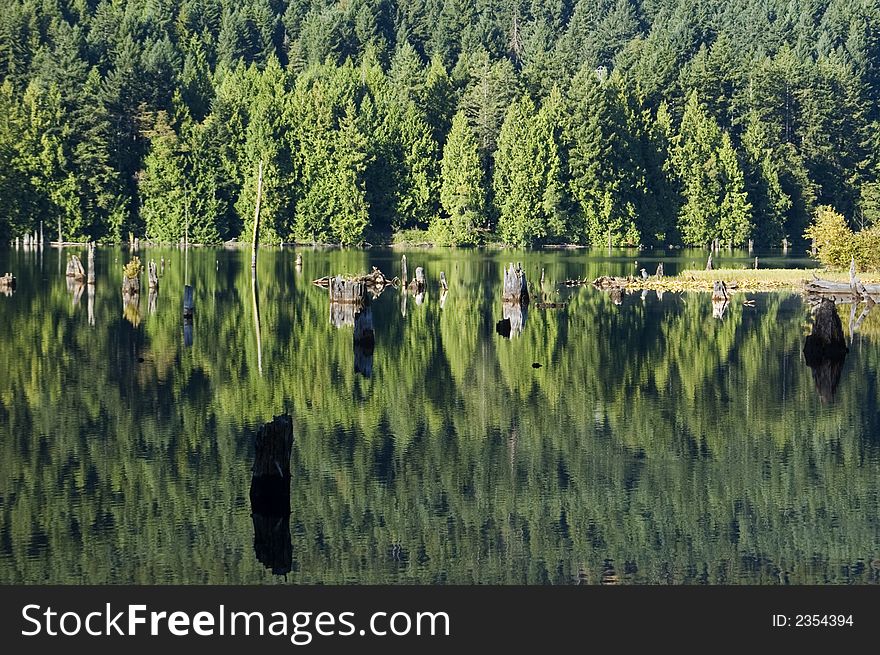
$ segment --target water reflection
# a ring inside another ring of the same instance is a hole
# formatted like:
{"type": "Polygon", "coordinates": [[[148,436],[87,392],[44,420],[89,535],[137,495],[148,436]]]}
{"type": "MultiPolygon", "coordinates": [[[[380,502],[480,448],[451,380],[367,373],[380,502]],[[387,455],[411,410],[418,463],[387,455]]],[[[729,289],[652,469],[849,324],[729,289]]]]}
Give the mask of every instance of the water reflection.
{"type": "MultiPolygon", "coordinates": [[[[880,581],[880,454],[877,373],[880,368],[880,311],[864,315],[827,403],[816,390],[819,379],[801,360],[811,316],[800,294],[756,294],[754,309],[728,308],[723,321],[714,320],[705,294],[653,294],[620,302],[589,286],[557,289],[564,311],[544,311],[535,301],[514,340],[497,337],[498,305],[508,253],[438,249],[413,252],[429,283],[445,270],[451,288],[442,310],[438,293],[401,317],[402,294],[382,293],[340,330],[329,320],[328,293],[309,281],[332,274],[398,270],[399,251],[309,251],[298,275],[290,252],[261,252],[254,295],[247,251],[190,251],[189,272],[200,288],[200,340],[192,348],[180,341],[181,301],[158,303],[151,317],[136,326],[119,317],[121,265],[112,265],[117,251],[97,250],[98,287],[89,286],[90,317],[72,307],[57,252],[46,250],[46,283],[32,252],[0,252],[0,267],[19,276],[19,290],[0,299],[0,360],[5,392],[0,395],[0,582],[62,583],[107,582],[252,583],[272,580],[276,570],[295,583],[838,583],[880,581]],[[252,489],[256,430],[282,411],[295,420],[287,493],[274,513],[252,489]],[[377,349],[353,342],[371,329],[377,349]]],[[[580,280],[631,272],[634,255],[535,252],[517,254],[531,279],[580,280]]],[[[184,252],[168,248],[149,255],[166,259],[163,293],[185,286],[184,252]]],[[[667,275],[702,258],[684,253],[663,262],[667,275]]],[[[856,323],[836,307],[845,335],[856,323]]]]}

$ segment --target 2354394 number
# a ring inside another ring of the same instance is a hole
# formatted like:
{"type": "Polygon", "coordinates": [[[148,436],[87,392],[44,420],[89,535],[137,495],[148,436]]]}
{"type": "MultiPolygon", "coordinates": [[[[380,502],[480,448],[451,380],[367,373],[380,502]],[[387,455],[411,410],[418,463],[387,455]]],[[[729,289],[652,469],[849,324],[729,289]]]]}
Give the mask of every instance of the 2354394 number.
{"type": "Polygon", "coordinates": [[[794,616],[794,627],[840,627],[853,625],[853,619],[852,615],[847,615],[805,614],[803,615],[799,614],[794,616]]]}

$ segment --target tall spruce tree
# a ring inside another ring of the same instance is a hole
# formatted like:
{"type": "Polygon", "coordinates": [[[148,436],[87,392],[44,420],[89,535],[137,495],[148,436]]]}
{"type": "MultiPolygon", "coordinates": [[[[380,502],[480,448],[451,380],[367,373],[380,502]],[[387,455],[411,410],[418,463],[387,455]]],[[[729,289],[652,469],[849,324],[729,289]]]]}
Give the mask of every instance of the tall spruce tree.
{"type": "Polygon", "coordinates": [[[441,205],[445,215],[436,217],[432,227],[432,232],[439,241],[451,244],[473,244],[479,241],[478,228],[484,223],[486,203],[483,178],[483,169],[480,160],[478,144],[464,113],[460,111],[454,116],[449,134],[443,150],[440,197],[441,205]]]}

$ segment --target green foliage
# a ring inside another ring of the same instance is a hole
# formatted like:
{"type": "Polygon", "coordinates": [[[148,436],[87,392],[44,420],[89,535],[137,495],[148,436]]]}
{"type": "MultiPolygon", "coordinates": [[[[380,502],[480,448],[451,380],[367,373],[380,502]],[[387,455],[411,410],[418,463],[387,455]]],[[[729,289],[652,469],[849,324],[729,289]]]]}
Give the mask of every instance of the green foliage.
{"type": "Polygon", "coordinates": [[[850,266],[851,259],[855,259],[858,271],[880,271],[880,226],[874,226],[854,233],[843,216],[830,206],[820,206],[817,211],[813,222],[805,233],[805,238],[815,240],[818,259],[827,266],[842,268],[850,266]]]}
{"type": "Polygon", "coordinates": [[[436,217],[431,226],[431,233],[440,243],[448,245],[477,243],[479,239],[477,231],[485,211],[485,195],[483,181],[483,170],[480,160],[478,144],[464,113],[460,111],[455,115],[443,152],[441,167],[441,179],[440,200],[444,215],[436,217]]]}
{"type": "Polygon", "coordinates": [[[121,241],[129,232],[170,240],[192,227],[194,242],[250,240],[255,204],[255,170],[263,160],[265,176],[260,242],[388,240],[396,230],[427,227],[455,243],[446,223],[438,222],[441,160],[456,112],[464,111],[478,146],[483,202],[465,221],[486,237],[522,243],[572,242],[626,245],[691,244],[719,238],[773,246],[804,233],[818,205],[833,205],[861,226],[873,225],[880,214],[877,187],[880,168],[880,14],[872,2],[767,3],[762,0],[669,0],[579,0],[535,3],[360,0],[333,3],[298,0],[212,0],[46,3],[36,0],[8,0],[0,11],[0,102],[5,124],[0,133],[0,239],[11,239],[50,221],[64,239],[121,241]],[[531,180],[514,200],[495,196],[516,167],[494,174],[495,163],[517,160],[500,136],[507,115],[527,95],[542,116],[553,106],[554,126],[528,128],[536,157],[554,171],[531,180]],[[156,121],[163,111],[177,141],[156,121]],[[352,125],[347,136],[339,133],[346,114],[352,125]],[[514,204],[528,214],[512,221],[514,204]]]}
{"type": "Polygon", "coordinates": [[[686,244],[705,245],[717,238],[734,245],[742,245],[751,235],[752,228],[751,205],[747,199],[743,174],[729,135],[721,130],[716,122],[699,103],[696,93],[692,93],[689,98],[682,119],[673,161],[681,183],[684,201],[679,214],[679,228],[686,244]]]}
{"type": "Polygon", "coordinates": [[[540,240],[563,235],[567,226],[565,189],[561,178],[562,166],[559,144],[558,124],[561,111],[561,98],[557,92],[539,111],[527,97],[511,105],[501,130],[495,155],[493,185],[495,203],[498,208],[498,236],[507,243],[519,246],[529,245],[540,240]]]}
{"type": "Polygon", "coordinates": [[[142,264],[138,256],[133,256],[131,260],[123,267],[123,276],[130,279],[134,279],[139,277],[143,270],[142,264]]]}

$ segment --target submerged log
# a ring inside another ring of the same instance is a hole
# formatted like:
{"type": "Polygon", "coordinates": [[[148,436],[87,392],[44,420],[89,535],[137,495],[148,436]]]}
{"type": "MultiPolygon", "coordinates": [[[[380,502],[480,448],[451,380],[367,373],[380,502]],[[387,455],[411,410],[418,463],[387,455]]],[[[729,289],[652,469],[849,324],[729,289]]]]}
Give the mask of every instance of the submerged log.
{"type": "Polygon", "coordinates": [[[845,358],[848,352],[839,315],[834,302],[826,298],[821,301],[814,312],[812,333],[805,339],[803,350],[805,363],[811,368],[816,387],[822,402],[830,402],[834,396],[839,383],[845,358]]]}
{"type": "Polygon", "coordinates": [[[86,274],[78,255],[70,255],[68,259],[66,271],[66,277],[75,279],[80,281],[85,280],[86,274]]]}
{"type": "Polygon", "coordinates": [[[335,278],[331,278],[329,282],[329,296],[331,304],[347,304],[356,305],[364,303],[367,297],[367,285],[365,281],[359,278],[351,279],[344,278],[339,274],[335,278]]]}
{"type": "Polygon", "coordinates": [[[255,438],[255,454],[250,491],[251,510],[254,527],[254,548],[257,559],[275,574],[284,575],[292,569],[292,547],[289,528],[290,504],[290,461],[293,442],[293,424],[289,414],[276,417],[259,429],[255,438]]]}
{"type": "Polygon", "coordinates": [[[362,275],[344,277],[341,275],[327,276],[313,280],[313,284],[322,288],[330,288],[331,302],[349,302],[343,299],[344,295],[354,293],[354,289],[351,285],[360,284],[375,297],[379,296],[388,285],[394,286],[400,281],[396,278],[389,280],[379,268],[373,267],[370,273],[362,275]],[[333,300],[339,296],[340,300],[333,300]],[[346,289],[345,294],[342,289],[346,289]]]}

